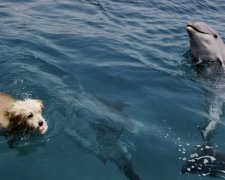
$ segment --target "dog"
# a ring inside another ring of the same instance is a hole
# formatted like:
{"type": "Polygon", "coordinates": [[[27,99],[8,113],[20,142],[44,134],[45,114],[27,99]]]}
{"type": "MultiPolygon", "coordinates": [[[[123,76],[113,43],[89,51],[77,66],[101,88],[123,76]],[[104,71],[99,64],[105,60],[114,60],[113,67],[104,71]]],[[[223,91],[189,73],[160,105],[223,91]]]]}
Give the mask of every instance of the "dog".
{"type": "Polygon", "coordinates": [[[0,93],[0,129],[2,129],[13,133],[14,132],[20,131],[25,132],[38,132],[42,134],[46,133],[48,126],[46,121],[42,116],[42,111],[44,107],[42,101],[37,99],[33,99],[17,100],[10,96],[6,94],[2,93],[0,93]]]}

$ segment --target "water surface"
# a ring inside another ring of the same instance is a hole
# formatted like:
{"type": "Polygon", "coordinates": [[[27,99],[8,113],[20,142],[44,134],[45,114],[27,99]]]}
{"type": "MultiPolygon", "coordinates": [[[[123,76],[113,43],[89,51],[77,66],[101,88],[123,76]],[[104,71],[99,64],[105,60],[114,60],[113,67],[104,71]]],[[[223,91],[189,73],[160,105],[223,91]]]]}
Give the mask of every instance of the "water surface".
{"type": "MultiPolygon", "coordinates": [[[[197,127],[204,125],[208,115],[208,97],[207,93],[216,91],[207,78],[201,76],[192,65],[189,49],[189,39],[185,30],[188,21],[204,21],[214,27],[225,39],[224,16],[224,4],[219,0],[213,2],[206,0],[202,1],[130,0],[102,0],[94,1],[90,0],[68,1],[51,0],[27,1],[22,0],[12,1],[0,1],[0,90],[18,98],[25,98],[29,97],[42,99],[46,105],[44,115],[49,123],[49,131],[43,136],[38,136],[17,140],[15,146],[10,148],[5,137],[0,137],[0,178],[9,180],[52,179],[58,180],[69,179],[90,180],[94,179],[111,180],[123,180],[128,179],[112,159],[119,152],[128,157],[135,173],[143,180],[180,179],[211,179],[211,178],[191,174],[181,175],[180,171],[193,149],[195,145],[204,143],[197,127]]],[[[213,140],[219,150],[224,150],[224,124],[223,120],[213,140]]]]}

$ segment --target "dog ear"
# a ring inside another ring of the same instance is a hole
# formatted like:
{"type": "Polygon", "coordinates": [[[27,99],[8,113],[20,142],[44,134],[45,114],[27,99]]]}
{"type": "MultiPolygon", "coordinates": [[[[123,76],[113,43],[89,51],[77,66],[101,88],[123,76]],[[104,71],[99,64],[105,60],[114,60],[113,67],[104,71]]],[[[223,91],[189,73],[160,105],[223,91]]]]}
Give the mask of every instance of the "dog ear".
{"type": "Polygon", "coordinates": [[[9,124],[7,128],[9,131],[18,129],[19,128],[22,126],[23,126],[23,125],[25,121],[24,122],[24,118],[21,114],[17,114],[14,110],[13,112],[13,107],[12,109],[10,108],[6,110],[5,111],[4,113],[5,115],[8,119],[9,120],[9,124]]]}
{"type": "Polygon", "coordinates": [[[17,115],[16,116],[16,112],[15,112],[10,108],[6,110],[5,110],[4,114],[10,121],[14,119],[17,115]]]}
{"type": "Polygon", "coordinates": [[[17,116],[21,116],[19,112],[15,110],[18,108],[15,108],[16,103],[15,105],[14,103],[6,109],[4,113],[4,115],[10,119],[11,120],[17,117],[17,116]]]}
{"type": "Polygon", "coordinates": [[[7,110],[4,111],[4,115],[9,118],[10,118],[12,113],[11,112],[11,111],[7,109],[7,110]]]}

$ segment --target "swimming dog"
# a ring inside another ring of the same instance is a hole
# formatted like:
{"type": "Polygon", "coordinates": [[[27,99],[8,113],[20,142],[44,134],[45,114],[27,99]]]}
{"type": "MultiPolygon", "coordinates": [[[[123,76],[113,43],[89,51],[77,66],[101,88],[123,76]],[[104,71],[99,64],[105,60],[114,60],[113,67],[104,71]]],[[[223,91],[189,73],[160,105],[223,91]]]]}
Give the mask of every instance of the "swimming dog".
{"type": "Polygon", "coordinates": [[[40,133],[43,134],[47,131],[48,127],[46,120],[42,117],[42,111],[44,107],[42,101],[37,99],[33,99],[17,100],[10,96],[6,94],[2,93],[0,93],[0,128],[10,132],[17,131],[21,131],[25,132],[30,131],[35,131],[40,133]]]}

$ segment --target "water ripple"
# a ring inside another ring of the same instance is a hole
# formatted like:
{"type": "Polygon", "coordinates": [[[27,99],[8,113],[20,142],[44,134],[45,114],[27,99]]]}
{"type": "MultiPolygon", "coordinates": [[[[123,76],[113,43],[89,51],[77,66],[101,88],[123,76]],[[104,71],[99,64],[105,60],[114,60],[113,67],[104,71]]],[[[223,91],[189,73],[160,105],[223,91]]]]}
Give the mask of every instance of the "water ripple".
{"type": "MultiPolygon", "coordinates": [[[[120,144],[120,150],[129,156],[135,169],[142,179],[187,179],[191,177],[179,175],[179,169],[182,164],[178,158],[179,154],[177,150],[181,144],[190,144],[186,148],[202,143],[202,139],[197,127],[203,124],[207,118],[206,90],[211,92],[215,86],[218,90],[224,87],[223,76],[210,76],[202,74],[193,66],[189,50],[189,41],[185,28],[188,21],[205,21],[219,31],[222,37],[225,37],[224,20],[224,5],[222,0],[210,1],[183,0],[179,1],[151,0],[116,0],[81,0],[77,1],[41,0],[35,1],[15,0],[2,0],[0,4],[1,25],[0,34],[0,90],[22,99],[27,97],[40,98],[45,102],[45,108],[44,115],[49,122],[49,130],[45,136],[36,136],[18,141],[17,152],[24,153],[24,157],[38,164],[28,164],[34,169],[40,168],[40,174],[46,174],[47,165],[60,170],[56,177],[48,171],[49,179],[71,179],[75,177],[79,179],[122,179],[126,178],[113,165],[101,163],[100,158],[107,155],[108,148],[105,141],[101,142],[103,150],[95,151],[98,146],[98,138],[102,139],[102,130],[109,129],[116,137],[113,142],[120,144]],[[91,169],[81,168],[80,163],[84,163],[84,152],[76,147],[82,139],[76,139],[76,133],[81,134],[93,148],[88,150],[96,157],[88,156],[88,162],[83,166],[91,169]],[[117,99],[130,105],[120,112],[105,105],[96,97],[112,102],[117,99]],[[149,130],[142,130],[138,133],[134,133],[130,130],[138,124],[145,126],[149,130]],[[97,120],[100,116],[103,120],[98,124],[97,120]],[[70,139],[75,139],[75,143],[70,144],[70,139]],[[95,129],[97,123],[100,129],[95,129]],[[87,124],[92,124],[91,129],[87,124]],[[59,157],[59,162],[55,163],[59,157]],[[48,155],[44,154],[49,151],[48,155]]],[[[22,166],[19,162],[24,162],[23,158],[19,160],[15,157],[9,167],[16,171],[11,165],[15,164],[27,173],[21,179],[30,179],[33,171],[27,172],[27,167],[22,166]]],[[[1,151],[7,158],[13,152],[7,149],[7,139],[1,137],[0,141],[1,151]]],[[[1,172],[9,172],[4,167],[0,167],[1,172]]],[[[218,144],[222,144],[223,138],[217,139],[218,144]]],[[[2,155],[1,161],[8,162],[2,155]]],[[[1,179],[6,179],[7,175],[2,175],[1,179]]],[[[190,151],[181,149],[181,153],[190,151]]],[[[191,179],[199,179],[195,175],[191,179]]],[[[16,179],[11,174],[10,179],[16,179]]]]}

